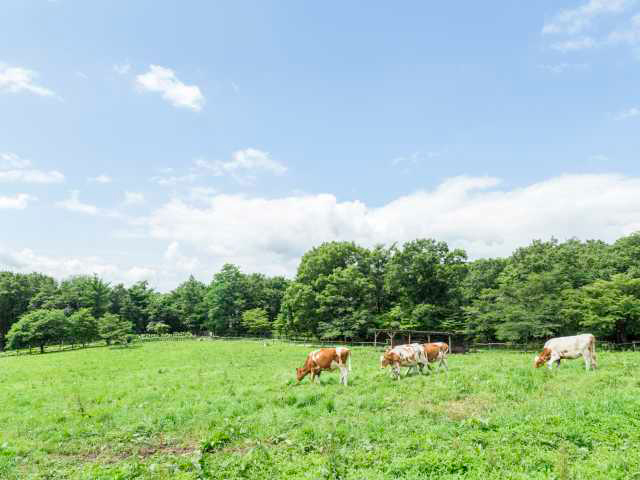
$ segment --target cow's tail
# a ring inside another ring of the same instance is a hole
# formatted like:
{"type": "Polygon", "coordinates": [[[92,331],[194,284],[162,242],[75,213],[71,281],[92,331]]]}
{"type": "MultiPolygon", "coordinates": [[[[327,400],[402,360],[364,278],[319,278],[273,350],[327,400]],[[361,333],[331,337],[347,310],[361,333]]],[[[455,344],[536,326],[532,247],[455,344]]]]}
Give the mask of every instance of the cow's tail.
{"type": "Polygon", "coordinates": [[[594,368],[597,368],[597,362],[595,348],[596,341],[595,336],[592,336],[591,341],[589,345],[589,349],[592,360],[592,365],[593,363],[594,368]]]}
{"type": "Polygon", "coordinates": [[[351,352],[352,351],[348,350],[347,365],[348,363],[348,371],[351,371],[351,352]]]}

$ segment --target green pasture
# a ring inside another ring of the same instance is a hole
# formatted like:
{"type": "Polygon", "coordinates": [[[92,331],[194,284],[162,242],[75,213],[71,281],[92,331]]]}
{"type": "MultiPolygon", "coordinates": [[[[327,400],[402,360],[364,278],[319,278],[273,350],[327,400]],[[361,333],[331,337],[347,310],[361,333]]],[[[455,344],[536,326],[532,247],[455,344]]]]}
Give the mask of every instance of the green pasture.
{"type": "Polygon", "coordinates": [[[378,368],[378,350],[354,347],[349,387],[339,386],[337,373],[321,375],[322,385],[294,384],[294,368],[302,364],[309,347],[245,341],[186,341],[149,343],[125,348],[102,348],[0,358],[0,479],[8,479],[321,479],[640,479],[640,353],[598,353],[599,370],[586,373],[582,359],[564,362],[559,370],[532,369],[532,354],[496,352],[450,356],[448,373],[408,376],[396,382],[378,368]]]}

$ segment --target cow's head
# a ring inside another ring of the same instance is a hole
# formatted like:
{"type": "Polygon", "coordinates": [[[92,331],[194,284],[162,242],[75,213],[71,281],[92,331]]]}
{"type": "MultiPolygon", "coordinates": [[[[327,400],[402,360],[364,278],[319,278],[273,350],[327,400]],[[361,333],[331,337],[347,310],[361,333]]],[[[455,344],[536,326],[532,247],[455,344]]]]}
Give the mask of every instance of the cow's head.
{"type": "Polygon", "coordinates": [[[299,383],[304,377],[305,377],[307,373],[304,368],[296,368],[296,378],[299,383]]]}
{"type": "Polygon", "coordinates": [[[383,369],[390,365],[394,362],[394,354],[393,354],[388,351],[386,351],[381,355],[380,360],[380,368],[383,369]]]}
{"type": "Polygon", "coordinates": [[[541,366],[549,360],[551,356],[551,349],[547,348],[544,348],[542,352],[537,356],[535,358],[534,362],[534,366],[535,368],[539,368],[541,366]]]}

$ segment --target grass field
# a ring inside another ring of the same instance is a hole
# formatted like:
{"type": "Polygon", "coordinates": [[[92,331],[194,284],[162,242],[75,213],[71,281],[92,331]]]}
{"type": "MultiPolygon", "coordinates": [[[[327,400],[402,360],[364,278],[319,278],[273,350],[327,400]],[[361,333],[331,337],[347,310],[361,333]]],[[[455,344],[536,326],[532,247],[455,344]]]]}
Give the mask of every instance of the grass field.
{"type": "Polygon", "coordinates": [[[338,373],[321,375],[321,386],[294,382],[294,367],[301,366],[309,348],[282,344],[267,346],[252,342],[155,342],[131,348],[103,348],[0,359],[0,478],[147,479],[243,478],[254,479],[509,479],[640,479],[640,353],[598,353],[599,371],[585,372],[582,360],[569,361],[553,372],[532,369],[532,356],[514,353],[483,353],[449,357],[449,374],[413,375],[394,382],[378,368],[379,353],[371,349],[353,349],[353,369],[348,388],[338,384],[338,373]]]}

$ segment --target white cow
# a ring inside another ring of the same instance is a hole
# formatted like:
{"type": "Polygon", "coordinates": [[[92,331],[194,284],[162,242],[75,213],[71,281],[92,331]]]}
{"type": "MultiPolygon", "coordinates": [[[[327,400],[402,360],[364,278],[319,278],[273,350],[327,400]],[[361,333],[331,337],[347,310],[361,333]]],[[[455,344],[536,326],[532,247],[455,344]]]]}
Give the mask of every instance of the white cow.
{"type": "Polygon", "coordinates": [[[392,366],[392,374],[397,380],[400,376],[400,367],[405,366],[409,367],[406,373],[408,375],[410,371],[419,367],[422,372],[423,365],[428,365],[428,359],[421,344],[414,343],[414,344],[399,345],[391,349],[386,350],[380,358],[380,367],[383,369],[390,365],[392,366]]]}
{"type": "Polygon", "coordinates": [[[553,368],[555,362],[559,367],[561,359],[574,359],[581,356],[584,358],[586,369],[596,368],[595,339],[594,335],[590,334],[582,334],[580,335],[554,338],[547,341],[544,346],[543,351],[535,358],[534,365],[537,368],[546,362],[549,369],[553,368]]]}

